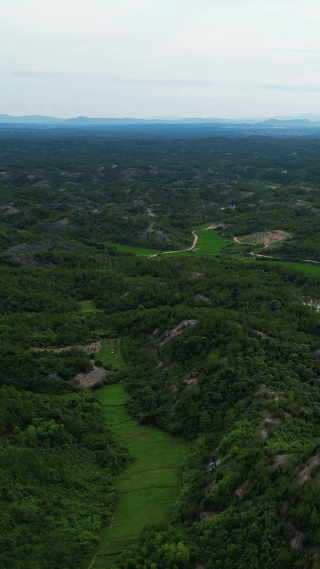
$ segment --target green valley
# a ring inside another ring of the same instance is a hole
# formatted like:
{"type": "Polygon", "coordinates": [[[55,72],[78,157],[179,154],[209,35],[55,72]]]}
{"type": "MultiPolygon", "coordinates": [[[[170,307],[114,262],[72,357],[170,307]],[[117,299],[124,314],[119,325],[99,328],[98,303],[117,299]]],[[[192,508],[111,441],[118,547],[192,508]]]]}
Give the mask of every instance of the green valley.
{"type": "Polygon", "coordinates": [[[173,505],[178,495],[181,484],[180,468],[183,456],[187,446],[184,442],[148,425],[141,425],[128,414],[124,406],[129,397],[120,384],[101,388],[99,394],[108,424],[113,430],[117,439],[129,450],[132,462],[118,479],[119,499],[111,525],[103,534],[101,546],[88,567],[111,569],[114,565],[116,557],[137,538],[145,525],[150,524],[168,523],[173,510],[173,505]]]}
{"type": "Polygon", "coordinates": [[[0,569],[320,569],[320,197],[319,140],[306,137],[185,137],[161,136],[106,135],[105,131],[19,130],[14,135],[0,128],[0,472],[0,569]]]}

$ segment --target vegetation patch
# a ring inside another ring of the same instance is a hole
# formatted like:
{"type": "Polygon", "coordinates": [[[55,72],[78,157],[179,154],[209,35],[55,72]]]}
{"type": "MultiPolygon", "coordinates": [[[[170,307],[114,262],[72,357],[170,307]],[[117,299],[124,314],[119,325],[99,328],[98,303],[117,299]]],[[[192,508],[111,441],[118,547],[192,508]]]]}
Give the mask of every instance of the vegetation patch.
{"type": "Polygon", "coordinates": [[[111,338],[113,339],[103,340],[101,349],[96,356],[96,361],[101,361],[102,364],[106,369],[114,371],[122,367],[124,367],[125,363],[121,353],[122,338],[111,338]]]}
{"type": "Polygon", "coordinates": [[[117,244],[113,244],[109,246],[111,247],[115,247],[117,251],[122,252],[132,253],[139,256],[140,255],[146,256],[158,254],[160,252],[157,250],[131,246],[127,245],[117,244]]]}
{"type": "Polygon", "coordinates": [[[128,414],[125,405],[129,398],[122,385],[104,386],[98,393],[104,409],[107,423],[113,430],[117,439],[128,448],[133,462],[118,478],[119,500],[111,526],[103,534],[100,548],[89,566],[93,569],[114,569],[115,558],[130,544],[135,540],[147,524],[168,522],[173,511],[173,504],[178,495],[181,484],[180,468],[183,456],[187,448],[187,444],[181,440],[161,431],[155,427],[148,425],[141,425],[128,414]]]}
{"type": "Polygon", "coordinates": [[[98,309],[96,308],[93,300],[85,300],[80,302],[80,310],[82,314],[88,314],[93,313],[98,311],[98,309]]]}
{"type": "Polygon", "coordinates": [[[220,252],[223,247],[227,244],[227,239],[221,236],[216,230],[206,227],[200,226],[193,229],[199,236],[199,241],[195,249],[195,253],[201,256],[206,255],[213,256],[217,256],[220,252]]]}

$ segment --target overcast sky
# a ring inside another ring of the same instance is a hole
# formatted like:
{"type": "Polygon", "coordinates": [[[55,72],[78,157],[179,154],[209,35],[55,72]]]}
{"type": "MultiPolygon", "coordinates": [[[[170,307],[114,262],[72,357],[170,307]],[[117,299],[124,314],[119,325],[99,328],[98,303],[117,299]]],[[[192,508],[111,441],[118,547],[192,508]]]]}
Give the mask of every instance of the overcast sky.
{"type": "Polygon", "coordinates": [[[295,115],[308,112],[320,113],[320,0],[191,0],[10,0],[0,5],[0,112],[16,115],[37,114],[65,117],[83,115],[93,117],[211,117],[232,118],[295,115]]]}

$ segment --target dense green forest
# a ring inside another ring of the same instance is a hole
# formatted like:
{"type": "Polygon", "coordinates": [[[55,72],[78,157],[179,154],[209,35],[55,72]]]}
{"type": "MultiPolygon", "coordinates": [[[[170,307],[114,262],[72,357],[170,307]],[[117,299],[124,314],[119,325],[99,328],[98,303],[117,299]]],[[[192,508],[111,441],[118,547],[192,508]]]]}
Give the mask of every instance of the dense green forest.
{"type": "Polygon", "coordinates": [[[0,138],[0,340],[0,533],[0,569],[87,569],[113,518],[119,497],[118,478],[135,459],[105,417],[99,394],[100,387],[121,382],[129,396],[124,408],[138,424],[152,426],[184,440],[189,445],[181,467],[181,481],[169,524],[150,523],[121,553],[114,565],[120,569],[320,568],[320,277],[307,271],[290,269],[283,261],[320,263],[319,200],[319,140],[302,139],[165,139],[82,137],[63,137],[58,133],[53,137],[0,138]],[[118,250],[117,245],[151,249],[160,252],[190,248],[193,228],[218,226],[210,231],[220,236],[219,246],[202,255],[197,247],[186,255],[139,256],[118,250]]]}

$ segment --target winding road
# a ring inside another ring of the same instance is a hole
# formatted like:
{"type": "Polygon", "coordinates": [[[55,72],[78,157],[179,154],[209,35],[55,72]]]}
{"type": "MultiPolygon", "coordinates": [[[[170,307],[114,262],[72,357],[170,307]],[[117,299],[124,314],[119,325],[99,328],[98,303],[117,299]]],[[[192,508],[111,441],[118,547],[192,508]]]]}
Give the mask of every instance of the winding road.
{"type": "Polygon", "coordinates": [[[184,252],[193,250],[196,246],[199,239],[199,236],[193,231],[192,233],[194,237],[194,240],[192,246],[189,248],[184,249],[180,250],[170,251],[160,252],[155,254],[149,255],[144,255],[150,258],[153,258],[158,256],[161,255],[176,253],[184,252]]]}

